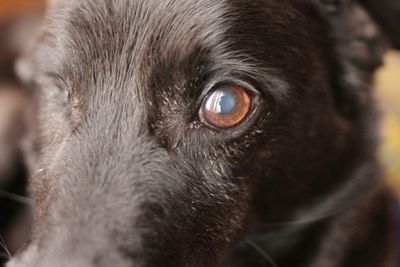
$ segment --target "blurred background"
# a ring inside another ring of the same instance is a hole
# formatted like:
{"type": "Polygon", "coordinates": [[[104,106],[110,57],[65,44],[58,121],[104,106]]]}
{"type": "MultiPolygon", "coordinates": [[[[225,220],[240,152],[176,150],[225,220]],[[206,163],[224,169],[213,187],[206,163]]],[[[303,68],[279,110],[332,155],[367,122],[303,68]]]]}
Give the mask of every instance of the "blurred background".
{"type": "Polygon", "coordinates": [[[45,0],[0,0],[0,19],[4,21],[4,20],[13,16],[21,15],[25,14],[42,12],[44,10],[45,4],[45,0]]]}
{"type": "Polygon", "coordinates": [[[380,109],[383,113],[383,119],[381,123],[381,133],[383,138],[380,150],[380,158],[386,169],[387,178],[389,182],[400,195],[400,53],[392,51],[387,53],[384,66],[376,73],[376,95],[380,109]]]}

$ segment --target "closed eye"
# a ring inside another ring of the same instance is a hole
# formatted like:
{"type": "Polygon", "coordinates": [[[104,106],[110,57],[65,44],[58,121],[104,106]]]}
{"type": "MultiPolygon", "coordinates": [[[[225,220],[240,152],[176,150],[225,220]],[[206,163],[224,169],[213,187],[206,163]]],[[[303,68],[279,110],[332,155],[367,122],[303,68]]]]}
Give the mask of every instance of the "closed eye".
{"type": "Polygon", "coordinates": [[[43,90],[44,90],[46,95],[50,96],[50,98],[55,99],[56,99],[61,102],[63,106],[67,106],[70,96],[67,83],[59,76],[55,74],[49,73],[45,73],[45,74],[38,77],[36,81],[36,84],[43,90]]]}

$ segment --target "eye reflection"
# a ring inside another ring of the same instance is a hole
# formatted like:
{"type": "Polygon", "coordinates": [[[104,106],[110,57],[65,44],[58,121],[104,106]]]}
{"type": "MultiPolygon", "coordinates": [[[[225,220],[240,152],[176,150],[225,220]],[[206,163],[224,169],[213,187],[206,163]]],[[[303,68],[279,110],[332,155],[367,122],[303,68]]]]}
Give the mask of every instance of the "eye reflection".
{"type": "Polygon", "coordinates": [[[214,92],[211,97],[208,98],[205,108],[210,111],[219,114],[228,114],[235,110],[236,102],[235,96],[229,91],[225,90],[220,90],[215,92],[214,92]]]}

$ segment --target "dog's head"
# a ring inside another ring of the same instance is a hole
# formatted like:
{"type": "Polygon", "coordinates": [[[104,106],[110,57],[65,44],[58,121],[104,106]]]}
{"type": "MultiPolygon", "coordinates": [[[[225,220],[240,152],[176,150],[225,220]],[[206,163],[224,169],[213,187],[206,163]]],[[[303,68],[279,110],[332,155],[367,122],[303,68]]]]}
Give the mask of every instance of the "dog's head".
{"type": "Polygon", "coordinates": [[[356,166],[372,158],[371,135],[365,134],[367,117],[372,115],[369,87],[372,73],[379,64],[384,50],[383,38],[364,7],[352,1],[264,0],[163,0],[100,0],[64,1],[60,0],[53,3],[45,32],[28,61],[21,64],[24,79],[34,82],[39,91],[38,162],[31,181],[31,189],[35,201],[36,221],[30,246],[10,266],[217,266],[245,233],[251,223],[287,220],[300,208],[313,202],[345,182],[356,166]]]}

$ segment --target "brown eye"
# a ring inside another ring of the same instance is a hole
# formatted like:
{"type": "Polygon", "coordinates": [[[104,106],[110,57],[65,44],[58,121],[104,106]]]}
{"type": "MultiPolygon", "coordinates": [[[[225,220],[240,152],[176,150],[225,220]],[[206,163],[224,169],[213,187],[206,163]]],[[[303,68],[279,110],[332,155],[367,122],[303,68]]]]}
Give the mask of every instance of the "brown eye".
{"type": "Polygon", "coordinates": [[[238,85],[232,84],[226,84],[220,86],[206,97],[201,107],[199,114],[202,121],[216,128],[224,128],[224,129],[233,127],[241,123],[246,117],[250,111],[251,105],[251,98],[246,89],[238,85]]]}

